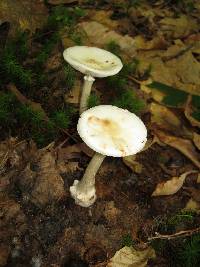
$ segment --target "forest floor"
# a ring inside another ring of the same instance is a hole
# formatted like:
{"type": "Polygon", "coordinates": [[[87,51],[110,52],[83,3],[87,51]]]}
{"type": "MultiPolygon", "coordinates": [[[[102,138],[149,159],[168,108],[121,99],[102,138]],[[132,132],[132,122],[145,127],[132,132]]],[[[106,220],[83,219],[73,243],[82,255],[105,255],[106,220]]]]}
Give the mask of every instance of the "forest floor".
{"type": "Polygon", "coordinates": [[[0,266],[15,267],[78,267],[140,267],[151,266],[200,267],[200,261],[200,114],[200,4],[198,0],[170,1],[165,0],[151,1],[134,0],[130,1],[85,1],[61,0],[33,1],[23,0],[19,1],[1,0],[0,5],[0,138],[0,266]],[[63,58],[63,50],[74,45],[96,46],[110,51],[120,57],[124,66],[120,73],[112,77],[95,80],[92,94],[88,102],[89,108],[101,104],[112,104],[135,113],[143,120],[148,130],[148,141],[143,151],[135,155],[122,158],[106,157],[96,176],[97,201],[90,207],[84,208],[76,205],[70,194],[69,189],[75,179],[81,178],[94,152],[84,144],[77,132],[76,127],[79,116],[78,108],[83,76],[67,64],[63,58]]]}

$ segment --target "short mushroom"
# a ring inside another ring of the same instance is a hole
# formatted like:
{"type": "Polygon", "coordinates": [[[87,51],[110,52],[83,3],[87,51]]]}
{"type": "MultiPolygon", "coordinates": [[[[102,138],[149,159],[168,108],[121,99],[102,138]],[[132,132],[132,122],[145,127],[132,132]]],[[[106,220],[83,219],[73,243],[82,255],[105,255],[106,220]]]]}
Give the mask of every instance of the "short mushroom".
{"type": "Polygon", "coordinates": [[[95,176],[101,164],[106,156],[123,157],[135,154],[142,150],[147,140],[147,129],[141,119],[134,114],[126,110],[110,105],[100,105],[83,112],[81,115],[78,122],[77,129],[80,136],[87,145],[96,152],[90,162],[81,181],[75,180],[73,186],[70,187],[71,194],[77,204],[84,207],[88,207],[94,203],[96,199],[95,180],[95,176]]]}
{"type": "Polygon", "coordinates": [[[118,73],[121,69],[123,65],[120,59],[115,55],[108,51],[96,47],[80,46],[76,46],[65,49],[63,53],[64,59],[74,68],[84,74],[85,74],[83,88],[81,96],[80,105],[80,114],[86,110],[87,110],[87,101],[91,91],[92,85],[95,80],[94,76],[95,77],[99,77],[101,78],[114,75],[118,73]]]}

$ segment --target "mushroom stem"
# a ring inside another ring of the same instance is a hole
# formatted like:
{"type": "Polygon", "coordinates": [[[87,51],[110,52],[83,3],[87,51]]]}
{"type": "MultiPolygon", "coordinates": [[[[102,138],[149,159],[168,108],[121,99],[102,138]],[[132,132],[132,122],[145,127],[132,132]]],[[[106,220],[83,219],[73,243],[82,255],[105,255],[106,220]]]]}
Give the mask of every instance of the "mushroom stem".
{"type": "Polygon", "coordinates": [[[98,153],[95,153],[88,166],[81,181],[75,180],[73,186],[70,187],[70,191],[72,196],[75,200],[76,204],[77,204],[83,207],[88,207],[94,203],[96,199],[95,180],[95,176],[103,161],[106,156],[98,153]]]}
{"type": "Polygon", "coordinates": [[[84,82],[82,92],[80,103],[80,107],[79,112],[81,115],[86,109],[87,111],[87,104],[88,98],[91,92],[92,85],[95,80],[92,76],[88,75],[85,75],[84,78],[84,82]]]}

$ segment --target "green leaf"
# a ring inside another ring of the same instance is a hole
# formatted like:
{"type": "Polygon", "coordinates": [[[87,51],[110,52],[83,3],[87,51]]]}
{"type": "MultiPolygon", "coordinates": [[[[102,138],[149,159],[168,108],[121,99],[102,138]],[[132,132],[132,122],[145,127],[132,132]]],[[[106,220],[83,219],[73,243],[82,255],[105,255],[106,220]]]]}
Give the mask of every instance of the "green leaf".
{"type": "Polygon", "coordinates": [[[188,94],[185,92],[178,89],[164,84],[159,82],[157,82],[155,81],[148,85],[148,87],[152,89],[156,89],[162,92],[167,95],[163,98],[163,104],[174,107],[177,107],[185,103],[187,99],[188,94]]]}

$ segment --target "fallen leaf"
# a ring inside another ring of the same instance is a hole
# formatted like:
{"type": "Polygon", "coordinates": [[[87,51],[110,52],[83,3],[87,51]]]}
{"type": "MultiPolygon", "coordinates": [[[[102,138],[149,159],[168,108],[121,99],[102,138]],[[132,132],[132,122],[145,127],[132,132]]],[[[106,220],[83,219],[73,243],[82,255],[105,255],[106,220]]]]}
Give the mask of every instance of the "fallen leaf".
{"type": "Polygon", "coordinates": [[[135,42],[134,38],[133,38],[128,35],[121,35],[118,33],[110,29],[102,24],[95,21],[90,21],[88,22],[83,22],[79,24],[79,28],[83,30],[87,35],[89,39],[91,44],[98,46],[102,46],[110,42],[110,41],[114,41],[119,45],[121,50],[125,53],[128,53],[130,57],[135,55],[136,51],[135,42]]]}
{"type": "Polygon", "coordinates": [[[200,183],[200,174],[198,174],[197,181],[197,183],[200,183]]]}
{"type": "MultiPolygon", "coordinates": [[[[142,171],[142,164],[137,161],[136,159],[137,155],[129,155],[131,156],[127,156],[122,158],[124,163],[134,172],[140,174],[142,171]]],[[[147,140],[147,141],[144,147],[141,152],[146,150],[150,148],[154,143],[158,142],[158,140],[156,136],[155,136],[151,139],[147,140]]]]}
{"type": "Polygon", "coordinates": [[[58,168],[59,172],[64,173],[72,173],[78,170],[82,170],[81,169],[79,166],[79,162],[74,161],[76,162],[67,161],[69,162],[60,162],[62,163],[58,164],[58,168]]]}
{"type": "Polygon", "coordinates": [[[146,51],[138,52],[137,57],[140,63],[138,67],[138,71],[142,76],[151,66],[150,76],[152,80],[180,90],[193,95],[200,95],[200,63],[194,56],[191,51],[184,47],[182,47],[178,44],[176,44],[165,51],[146,51]],[[173,51],[168,51],[171,49],[173,51]]]}
{"type": "Polygon", "coordinates": [[[7,87],[9,91],[10,91],[15,95],[19,102],[25,105],[29,105],[33,110],[37,112],[41,112],[44,116],[47,120],[48,118],[45,112],[40,103],[37,103],[32,101],[28,99],[23,95],[22,94],[16,87],[14,84],[9,84],[7,87]]]}
{"type": "Polygon", "coordinates": [[[192,141],[185,139],[169,135],[168,136],[165,132],[158,130],[155,133],[160,141],[178,150],[188,158],[199,168],[200,168],[200,156],[192,142],[192,141]]]}
{"type": "Polygon", "coordinates": [[[193,141],[196,147],[200,150],[200,134],[198,134],[194,132],[193,135],[193,141]]]}
{"type": "Polygon", "coordinates": [[[169,37],[178,38],[180,38],[188,35],[196,31],[198,31],[198,24],[196,20],[189,16],[184,15],[180,15],[178,18],[174,18],[166,17],[162,19],[159,21],[160,29],[163,33],[169,37]]]}
{"type": "Polygon", "coordinates": [[[142,164],[137,161],[136,159],[136,155],[133,155],[129,156],[123,157],[123,161],[125,164],[126,165],[134,172],[140,174],[142,172],[142,168],[143,168],[142,164]]]}
{"type": "Polygon", "coordinates": [[[192,188],[185,188],[190,194],[190,195],[194,201],[199,202],[200,204],[200,189],[192,188]]]}
{"type": "Polygon", "coordinates": [[[189,95],[187,100],[184,113],[187,119],[188,119],[192,126],[199,127],[200,129],[200,121],[197,120],[191,115],[193,111],[192,106],[192,97],[193,96],[189,95]]]}
{"type": "Polygon", "coordinates": [[[137,49],[138,50],[143,50],[160,49],[164,49],[166,47],[167,43],[165,39],[163,38],[165,37],[159,36],[155,36],[152,40],[148,41],[144,39],[145,38],[140,35],[139,35],[134,38],[135,42],[135,46],[137,49]]]}
{"type": "Polygon", "coordinates": [[[95,21],[107,27],[111,30],[111,29],[116,31],[120,24],[120,21],[116,20],[113,20],[110,18],[113,12],[112,10],[97,10],[93,9],[89,11],[88,16],[89,17],[91,21],[95,21]]]}
{"type": "Polygon", "coordinates": [[[197,202],[191,198],[190,198],[188,202],[187,202],[185,207],[184,210],[187,210],[192,211],[190,210],[197,212],[199,212],[200,210],[200,203],[197,202]]]}
{"type": "Polygon", "coordinates": [[[109,264],[108,262],[107,267],[143,267],[147,266],[148,260],[156,257],[154,249],[150,247],[142,251],[138,251],[133,248],[134,247],[128,247],[126,246],[124,247],[115,253],[114,257],[110,259],[109,264]]]}
{"type": "Polygon", "coordinates": [[[150,107],[151,117],[151,121],[152,125],[154,123],[160,127],[160,129],[169,131],[169,132],[183,136],[190,137],[192,136],[192,134],[184,125],[180,118],[170,109],[162,105],[155,103],[151,103],[150,107]]]}
{"type": "Polygon", "coordinates": [[[173,177],[169,180],[168,181],[159,183],[156,187],[156,188],[152,194],[152,196],[172,195],[179,191],[181,187],[182,187],[185,180],[188,175],[192,173],[196,173],[198,171],[189,171],[185,173],[184,173],[178,177],[173,177]]]}
{"type": "Polygon", "coordinates": [[[4,22],[8,22],[11,24],[11,28],[10,33],[13,34],[18,30],[20,29],[24,31],[28,29],[31,33],[35,32],[35,30],[42,27],[46,21],[48,13],[48,10],[43,1],[32,1],[22,0],[18,1],[8,0],[1,0],[0,3],[0,21],[4,22]]]}
{"type": "Polygon", "coordinates": [[[38,207],[41,207],[53,201],[57,201],[65,195],[64,182],[60,175],[59,170],[56,164],[56,154],[52,148],[53,144],[52,144],[40,150],[37,150],[37,152],[31,160],[37,167],[32,170],[30,167],[30,163],[28,163],[26,167],[21,171],[19,176],[20,178],[18,182],[19,186],[23,193],[25,198],[27,198],[38,207]]]}

